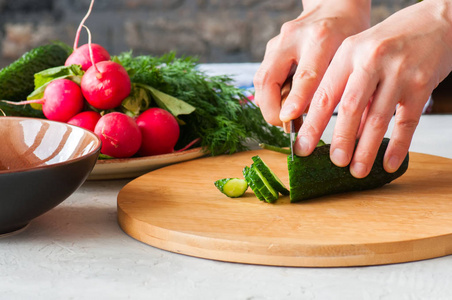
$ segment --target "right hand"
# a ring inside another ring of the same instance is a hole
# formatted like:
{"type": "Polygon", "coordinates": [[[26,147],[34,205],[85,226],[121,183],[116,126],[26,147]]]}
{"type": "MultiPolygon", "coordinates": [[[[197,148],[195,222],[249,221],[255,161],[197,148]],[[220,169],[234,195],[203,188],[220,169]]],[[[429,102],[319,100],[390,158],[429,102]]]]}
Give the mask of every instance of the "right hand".
{"type": "Polygon", "coordinates": [[[298,18],[283,25],[280,34],[268,42],[264,59],[254,78],[255,94],[255,102],[261,109],[264,119],[269,123],[276,126],[281,126],[283,122],[287,122],[302,115],[309,104],[326,70],[336,51],[344,39],[370,27],[370,0],[356,0],[342,1],[330,0],[316,1],[303,1],[304,10],[298,18]],[[281,110],[281,87],[295,66],[296,70],[293,76],[292,89],[281,110]]]}

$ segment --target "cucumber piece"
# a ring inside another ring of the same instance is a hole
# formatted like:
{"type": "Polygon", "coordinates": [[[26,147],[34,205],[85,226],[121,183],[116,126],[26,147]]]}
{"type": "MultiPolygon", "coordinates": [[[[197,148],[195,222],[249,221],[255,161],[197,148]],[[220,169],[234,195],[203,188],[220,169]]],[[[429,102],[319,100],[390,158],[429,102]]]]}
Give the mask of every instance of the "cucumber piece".
{"type": "Polygon", "coordinates": [[[245,166],[242,172],[246,181],[247,181],[248,185],[260,201],[265,201],[265,199],[257,187],[254,181],[250,176],[249,173],[251,169],[250,167],[246,166],[245,166]]]}
{"type": "Polygon", "coordinates": [[[383,160],[384,154],[390,140],[385,138],[380,145],[376,159],[370,173],[367,177],[360,179],[353,177],[350,172],[348,167],[338,167],[331,162],[330,157],[330,144],[322,146],[316,148],[311,155],[304,157],[294,156],[293,162],[289,156],[288,161],[290,197],[290,202],[298,202],[304,200],[332,194],[354,191],[358,191],[376,188],[380,187],[403,175],[408,168],[409,156],[408,153],[399,169],[393,173],[386,172],[383,167],[383,160]]]}
{"type": "Polygon", "coordinates": [[[7,116],[20,116],[38,118],[45,118],[44,114],[43,114],[42,110],[37,110],[31,107],[29,104],[25,105],[15,105],[7,103],[3,101],[0,101],[0,116],[6,115],[7,116]]]}
{"type": "Polygon", "coordinates": [[[248,188],[248,184],[246,180],[237,178],[223,178],[225,179],[220,179],[214,182],[215,185],[222,193],[231,198],[234,198],[242,196],[246,191],[248,188]]]}
{"type": "Polygon", "coordinates": [[[262,174],[262,175],[275,190],[283,195],[289,195],[290,193],[289,191],[284,184],[277,176],[268,166],[258,155],[252,157],[254,167],[259,170],[260,174],[262,174]]]}
{"type": "Polygon", "coordinates": [[[248,183],[257,196],[260,194],[261,198],[257,197],[261,200],[269,203],[273,203],[277,200],[279,196],[276,190],[271,187],[268,182],[259,172],[252,164],[244,174],[245,179],[248,183]],[[258,193],[255,192],[257,189],[258,193]]]}
{"type": "Polygon", "coordinates": [[[34,90],[34,74],[46,69],[53,67],[64,65],[65,62],[70,52],[70,47],[61,43],[53,43],[35,48],[26,53],[20,58],[8,66],[0,70],[0,100],[18,101],[22,100],[26,100],[28,95],[34,90]]]}
{"type": "Polygon", "coordinates": [[[260,170],[256,168],[254,164],[252,164],[250,168],[250,176],[252,177],[259,189],[259,190],[264,197],[266,202],[270,203],[274,203],[279,197],[279,196],[278,192],[274,189],[265,177],[260,171],[260,170]]]}

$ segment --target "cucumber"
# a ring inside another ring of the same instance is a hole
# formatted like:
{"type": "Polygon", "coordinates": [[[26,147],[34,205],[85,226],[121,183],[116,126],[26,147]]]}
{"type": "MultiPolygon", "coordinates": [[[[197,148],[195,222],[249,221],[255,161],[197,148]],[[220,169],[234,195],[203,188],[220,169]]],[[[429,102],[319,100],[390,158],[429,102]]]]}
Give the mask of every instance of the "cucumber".
{"type": "Polygon", "coordinates": [[[251,168],[247,166],[245,166],[242,172],[249,186],[256,196],[260,201],[265,201],[265,199],[257,187],[254,181],[250,176],[249,173],[251,168]]]}
{"type": "Polygon", "coordinates": [[[380,187],[403,175],[408,168],[409,158],[408,153],[399,169],[393,173],[386,172],[383,167],[383,160],[384,154],[390,140],[385,138],[380,145],[377,156],[370,173],[367,177],[360,179],[353,177],[350,172],[348,167],[338,167],[333,164],[330,159],[330,144],[322,146],[316,148],[311,155],[304,157],[294,156],[294,159],[288,158],[289,183],[290,193],[290,201],[295,202],[332,194],[354,191],[358,191],[376,188],[380,187]]]}
{"type": "Polygon", "coordinates": [[[229,197],[234,198],[242,196],[246,191],[248,188],[248,184],[246,180],[237,178],[223,178],[225,179],[220,179],[216,181],[215,181],[214,185],[224,194],[229,197]]]}
{"type": "Polygon", "coordinates": [[[246,180],[256,195],[256,196],[260,194],[262,196],[259,199],[269,203],[273,203],[277,200],[279,196],[277,191],[269,184],[267,180],[259,171],[259,170],[254,167],[254,165],[251,165],[244,174],[246,180]],[[256,193],[257,189],[258,193],[256,193]]]}
{"type": "Polygon", "coordinates": [[[15,105],[4,102],[5,101],[0,101],[0,116],[6,115],[7,116],[23,116],[37,118],[45,118],[44,114],[43,114],[42,110],[37,110],[31,107],[29,104],[25,105],[15,105]]]}
{"type": "Polygon", "coordinates": [[[275,190],[283,195],[289,195],[289,191],[284,184],[268,166],[258,155],[252,157],[254,167],[259,170],[262,175],[275,190]]]}
{"type": "Polygon", "coordinates": [[[61,43],[52,43],[35,48],[26,53],[20,58],[8,66],[0,70],[0,100],[18,101],[22,100],[26,100],[28,95],[34,90],[34,74],[46,69],[53,67],[64,65],[65,62],[70,52],[69,46],[61,43]]]}

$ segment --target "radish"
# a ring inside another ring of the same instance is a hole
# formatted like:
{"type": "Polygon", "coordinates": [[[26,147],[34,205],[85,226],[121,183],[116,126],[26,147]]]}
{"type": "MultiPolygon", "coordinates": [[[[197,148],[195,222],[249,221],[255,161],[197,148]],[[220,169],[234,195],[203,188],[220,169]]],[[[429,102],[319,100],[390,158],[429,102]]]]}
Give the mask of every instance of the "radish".
{"type": "Polygon", "coordinates": [[[69,66],[74,64],[81,65],[82,70],[86,71],[93,63],[91,59],[90,52],[91,51],[93,52],[93,61],[96,63],[102,61],[107,61],[111,59],[110,55],[106,49],[101,46],[97,44],[91,44],[91,50],[89,44],[85,44],[78,48],[78,44],[81,30],[86,20],[89,16],[92,10],[94,0],[92,0],[87,13],[82,20],[77,30],[73,48],[74,50],[72,54],[68,57],[65,63],[65,66],[69,66]]]}
{"type": "Polygon", "coordinates": [[[102,116],[95,127],[94,132],[98,135],[102,142],[101,153],[117,158],[125,158],[133,156],[139,149],[142,141],[142,138],[140,130],[134,119],[126,114],[118,112],[113,112],[102,116]]]}
{"type": "Polygon", "coordinates": [[[143,140],[140,148],[138,152],[139,156],[149,156],[174,152],[174,148],[179,138],[180,130],[179,125],[176,119],[172,114],[165,110],[160,108],[150,108],[137,117],[136,122],[141,132],[143,140]]]}
{"type": "Polygon", "coordinates": [[[93,111],[85,111],[79,113],[71,118],[67,123],[73,125],[81,127],[91,131],[94,132],[95,127],[97,123],[101,117],[101,114],[97,112],[93,111]]]}
{"type": "MultiPolygon", "coordinates": [[[[74,64],[81,65],[82,70],[86,71],[92,64],[90,57],[89,50],[89,44],[85,44],[75,50],[67,59],[64,66],[69,66],[74,64]]],[[[109,61],[111,58],[107,50],[100,45],[96,44],[91,44],[92,49],[94,58],[94,62],[109,61]]]]}
{"type": "Polygon", "coordinates": [[[6,103],[16,105],[23,105],[35,103],[42,104],[42,110],[45,117],[50,120],[66,122],[81,111],[82,111],[84,104],[84,99],[79,85],[71,80],[65,79],[55,79],[48,84],[44,91],[43,99],[30,100],[17,102],[9,101],[3,101],[6,103]]]}
{"type": "Polygon", "coordinates": [[[88,102],[95,108],[104,110],[111,109],[118,107],[121,103],[129,94],[131,90],[131,80],[125,68],[118,63],[111,61],[104,61],[93,65],[84,74],[81,81],[81,88],[84,96],[88,102]]]}
{"type": "Polygon", "coordinates": [[[49,83],[44,92],[44,98],[41,100],[43,112],[47,119],[63,122],[67,122],[72,117],[78,113],[83,109],[84,101],[79,85],[72,81],[67,79],[56,79],[49,83]]]}

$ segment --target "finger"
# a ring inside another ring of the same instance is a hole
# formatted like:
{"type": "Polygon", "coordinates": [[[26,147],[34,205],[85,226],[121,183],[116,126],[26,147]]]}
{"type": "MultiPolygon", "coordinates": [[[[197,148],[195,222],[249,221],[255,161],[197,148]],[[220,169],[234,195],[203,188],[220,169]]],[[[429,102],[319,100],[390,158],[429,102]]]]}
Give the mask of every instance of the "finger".
{"type": "Polygon", "coordinates": [[[374,100],[369,109],[367,117],[364,121],[363,130],[357,146],[354,153],[352,161],[350,165],[350,171],[353,176],[357,178],[365,178],[369,173],[375,160],[379,147],[387,130],[390,121],[394,113],[397,102],[397,99],[400,99],[400,92],[397,86],[393,85],[394,80],[388,79],[389,80],[380,81],[379,86],[374,96],[374,100]]]}
{"type": "Polygon", "coordinates": [[[373,95],[368,102],[366,107],[361,117],[361,119],[357,135],[358,140],[362,134],[363,129],[365,121],[365,120],[367,117],[368,113],[373,101],[373,95]]]}
{"type": "Polygon", "coordinates": [[[292,88],[280,112],[280,119],[285,122],[298,118],[305,112],[311,101],[315,92],[318,87],[327,68],[334,54],[339,42],[331,40],[330,42],[338,44],[328,47],[319,42],[314,44],[310,44],[304,47],[300,50],[299,57],[297,57],[298,65],[293,76],[292,83],[292,88]]]}
{"type": "Polygon", "coordinates": [[[326,71],[317,89],[314,94],[310,103],[309,110],[301,128],[300,129],[294,147],[295,153],[300,156],[307,156],[313,151],[321,137],[338,103],[345,88],[349,73],[344,61],[335,57],[326,71]]]}
{"type": "Polygon", "coordinates": [[[397,171],[402,163],[408,151],[415,131],[422,113],[423,107],[428,100],[429,94],[425,94],[418,97],[411,95],[410,96],[413,101],[399,105],[396,111],[394,127],[389,144],[384,157],[384,169],[390,173],[397,171]]]}
{"type": "Polygon", "coordinates": [[[281,88],[288,75],[295,60],[293,55],[289,55],[286,50],[275,50],[274,42],[270,41],[268,45],[264,59],[254,77],[255,98],[255,102],[260,108],[263,116],[266,121],[271,124],[277,126],[281,126],[281,121],[279,117],[279,113],[281,108],[281,88]]]}
{"type": "Polygon", "coordinates": [[[333,134],[330,151],[331,160],[336,165],[340,167],[344,167],[350,164],[353,154],[362,118],[370,99],[375,91],[378,83],[378,77],[362,69],[351,73],[346,86],[339,105],[338,114],[333,134]]]}
{"type": "MultiPolygon", "coordinates": [[[[321,65],[313,66],[309,66],[302,63],[302,64],[298,66],[292,80],[292,88],[282,108],[279,116],[282,122],[286,122],[298,118],[304,113],[310,102],[318,86],[325,71],[326,66],[321,65]]],[[[308,58],[307,60],[313,61],[312,59],[308,58]]]]}

